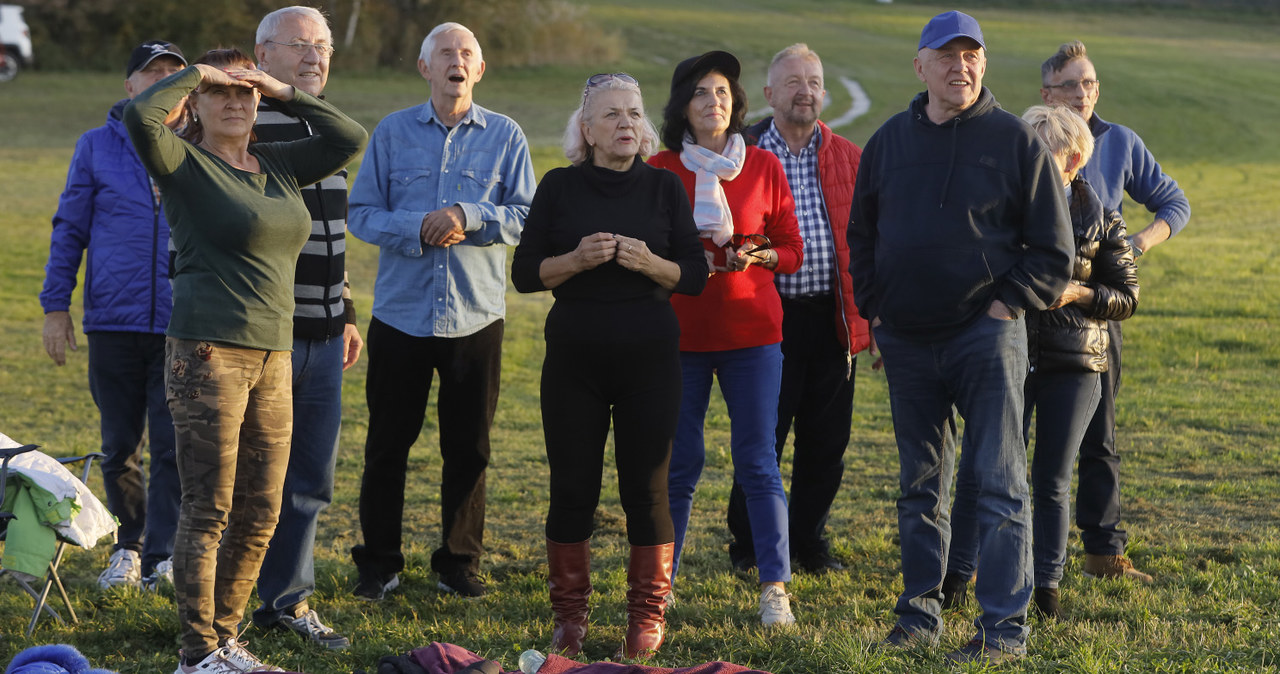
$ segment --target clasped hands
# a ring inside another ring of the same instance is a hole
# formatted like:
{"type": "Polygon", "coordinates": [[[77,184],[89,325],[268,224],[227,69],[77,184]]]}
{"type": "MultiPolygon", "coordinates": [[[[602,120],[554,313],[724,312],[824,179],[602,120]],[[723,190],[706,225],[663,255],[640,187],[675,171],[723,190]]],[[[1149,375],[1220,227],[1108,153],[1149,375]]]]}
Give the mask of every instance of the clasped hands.
{"type": "Polygon", "coordinates": [[[433,211],[424,216],[420,231],[421,241],[426,245],[441,247],[447,247],[462,242],[465,238],[464,226],[465,222],[465,214],[462,207],[455,205],[433,211]]]}
{"type": "Polygon", "coordinates": [[[584,269],[592,269],[611,260],[616,260],[618,264],[629,270],[640,271],[649,263],[651,252],[644,241],[622,235],[602,232],[598,232],[583,237],[573,252],[584,269]]]}

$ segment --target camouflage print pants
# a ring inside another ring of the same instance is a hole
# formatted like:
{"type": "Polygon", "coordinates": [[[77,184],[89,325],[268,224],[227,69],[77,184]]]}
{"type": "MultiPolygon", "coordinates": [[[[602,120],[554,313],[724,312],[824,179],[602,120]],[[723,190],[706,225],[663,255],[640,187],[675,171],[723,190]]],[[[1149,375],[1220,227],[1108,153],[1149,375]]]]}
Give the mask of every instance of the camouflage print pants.
{"type": "Polygon", "coordinates": [[[182,484],[182,498],[174,551],[175,586],[184,653],[190,656],[208,654],[237,633],[245,606],[260,569],[261,562],[278,519],[292,431],[291,359],[288,351],[265,351],[170,337],[166,341],[166,394],[176,433],[178,470],[182,484]]]}

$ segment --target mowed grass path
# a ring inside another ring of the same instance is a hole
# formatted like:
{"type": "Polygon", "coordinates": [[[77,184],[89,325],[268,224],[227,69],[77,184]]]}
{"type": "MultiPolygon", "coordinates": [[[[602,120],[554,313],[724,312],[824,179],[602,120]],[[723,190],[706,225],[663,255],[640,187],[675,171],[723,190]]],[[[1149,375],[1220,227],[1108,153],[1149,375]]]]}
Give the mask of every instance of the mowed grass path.
{"type": "MultiPolygon", "coordinates": [[[[1172,11],[1025,11],[969,8],[982,22],[991,52],[986,82],[1007,109],[1017,112],[1038,101],[1039,64],[1064,40],[1084,39],[1104,81],[1099,114],[1136,129],[1192,199],[1191,226],[1139,261],[1143,293],[1139,314],[1126,324],[1125,379],[1119,414],[1126,524],[1132,533],[1130,555],[1158,580],[1149,588],[1081,577],[1075,537],[1063,589],[1069,621],[1032,624],[1031,657],[1007,671],[1122,672],[1276,671],[1280,624],[1280,546],[1274,505],[1280,489],[1280,342],[1275,325],[1280,292],[1277,237],[1280,74],[1275,13],[1241,17],[1172,11]]],[[[347,373],[335,503],[322,518],[314,602],[325,620],[353,637],[354,647],[340,654],[319,653],[291,635],[248,631],[252,650],[276,665],[321,674],[373,667],[378,657],[438,640],[458,643],[513,667],[520,650],[545,647],[550,637],[542,531],[547,480],[538,407],[542,321],[552,298],[509,293],[502,393],[493,438],[485,569],[492,593],[466,602],[437,592],[427,559],[439,540],[436,429],[433,411],[410,461],[404,585],[381,605],[358,603],[348,593],[355,579],[347,550],[358,541],[356,510],[366,419],[363,362],[347,373]]],[[[776,672],[946,672],[940,650],[882,654],[871,647],[892,626],[892,604],[900,588],[895,512],[896,457],[883,377],[859,363],[853,434],[843,488],[830,523],[831,538],[850,570],[819,578],[797,574],[791,586],[799,628],[767,635],[757,626],[755,582],[729,571],[722,514],[729,483],[727,416],[717,399],[708,416],[708,455],[666,644],[655,663],[673,667],[722,658],[776,672]]],[[[39,293],[48,247],[49,224],[77,135],[100,122],[123,90],[113,74],[26,73],[0,88],[0,334],[0,431],[62,455],[97,449],[97,414],[87,391],[85,342],[66,368],[55,368],[41,349],[39,293]]],[[[928,17],[950,6],[822,2],[662,2],[595,4],[590,16],[624,32],[627,58],[590,70],[631,72],[643,82],[651,115],[659,115],[674,62],[710,48],[728,49],[741,57],[752,106],[761,106],[765,67],[775,50],[805,40],[824,56],[835,118],[849,103],[835,76],[856,78],[871,98],[871,112],[840,132],[860,144],[920,89],[910,66],[919,30],[928,17]]],[[[21,637],[31,605],[11,584],[0,584],[0,663],[34,643],[73,642],[98,665],[126,672],[172,672],[178,627],[170,592],[97,591],[94,581],[109,553],[106,546],[70,551],[63,568],[83,623],[76,629],[43,623],[31,639],[21,637]]],[[[508,67],[491,62],[476,100],[521,122],[534,145],[539,173],[563,162],[555,143],[589,69],[508,67]]],[[[601,660],[612,655],[624,627],[625,537],[615,489],[605,486],[594,547],[597,590],[585,657],[601,660]]],[[[427,90],[406,56],[405,71],[355,75],[336,63],[328,97],[370,128],[391,111],[423,101],[427,90]]],[[[350,238],[349,265],[363,327],[367,325],[378,251],[350,238]]],[[[948,616],[944,647],[956,647],[969,637],[975,608],[948,616]]],[[[1133,228],[1148,223],[1145,211],[1131,204],[1126,213],[1133,228]]]]}

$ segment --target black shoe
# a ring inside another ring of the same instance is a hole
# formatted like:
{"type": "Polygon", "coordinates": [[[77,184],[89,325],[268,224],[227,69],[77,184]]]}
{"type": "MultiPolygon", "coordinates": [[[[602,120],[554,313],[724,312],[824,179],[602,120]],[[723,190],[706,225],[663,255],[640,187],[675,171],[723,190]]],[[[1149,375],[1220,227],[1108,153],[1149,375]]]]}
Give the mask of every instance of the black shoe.
{"type": "Polygon", "coordinates": [[[397,588],[399,584],[398,574],[394,574],[388,579],[373,573],[361,572],[353,594],[356,598],[367,601],[379,601],[383,599],[386,593],[397,588]]]}
{"type": "Polygon", "coordinates": [[[930,648],[937,645],[938,635],[934,633],[922,632],[911,632],[896,624],[885,639],[878,643],[878,648],[885,650],[907,650],[922,647],[930,648]]]}
{"type": "Polygon", "coordinates": [[[753,548],[749,545],[744,545],[735,541],[730,543],[729,548],[729,554],[731,565],[735,571],[745,573],[749,572],[756,567],[756,560],[753,548]]]}
{"type": "Polygon", "coordinates": [[[814,574],[821,574],[833,571],[842,571],[846,569],[845,565],[839,560],[826,552],[798,557],[796,563],[798,569],[804,572],[814,574]]]}
{"type": "Polygon", "coordinates": [[[1059,590],[1056,588],[1035,588],[1033,592],[1033,600],[1032,604],[1033,610],[1043,618],[1051,620],[1058,620],[1062,618],[1064,614],[1059,599],[1059,590]]]}
{"type": "Polygon", "coordinates": [[[334,650],[342,650],[350,646],[349,638],[340,634],[330,627],[322,623],[314,610],[309,609],[299,615],[283,615],[274,622],[271,627],[290,631],[327,649],[334,650]]]}
{"type": "Polygon", "coordinates": [[[941,589],[943,596],[941,603],[941,609],[945,611],[961,609],[968,601],[968,585],[970,580],[968,576],[948,572],[944,577],[941,589]]]}
{"type": "Polygon", "coordinates": [[[1011,650],[1005,650],[995,645],[985,643],[981,638],[975,638],[958,650],[947,653],[945,657],[950,662],[956,664],[964,664],[974,662],[980,662],[990,665],[998,665],[1019,660],[1025,657],[1025,649],[1015,651],[1011,650]]]}
{"type": "Polygon", "coordinates": [[[488,592],[476,574],[465,569],[458,569],[453,571],[439,574],[438,588],[446,592],[458,595],[467,598],[473,598],[482,596],[488,592]]]}

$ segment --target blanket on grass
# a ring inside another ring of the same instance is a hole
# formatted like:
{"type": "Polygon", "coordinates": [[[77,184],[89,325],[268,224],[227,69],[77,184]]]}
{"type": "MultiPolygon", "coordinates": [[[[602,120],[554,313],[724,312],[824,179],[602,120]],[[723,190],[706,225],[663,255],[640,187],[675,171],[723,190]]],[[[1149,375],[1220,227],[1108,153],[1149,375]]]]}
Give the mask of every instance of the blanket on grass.
{"type": "MultiPolygon", "coordinates": [[[[464,670],[468,674],[502,674],[506,672],[497,663],[486,660],[460,646],[446,643],[433,642],[398,658],[384,658],[376,674],[461,674],[464,670]]],[[[536,674],[770,674],[763,671],[721,661],[707,663],[681,668],[664,668],[644,665],[608,662],[584,663],[550,653],[536,674]]],[[[519,670],[511,670],[510,674],[519,674],[519,670]]]]}

